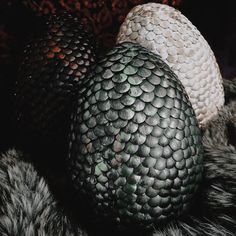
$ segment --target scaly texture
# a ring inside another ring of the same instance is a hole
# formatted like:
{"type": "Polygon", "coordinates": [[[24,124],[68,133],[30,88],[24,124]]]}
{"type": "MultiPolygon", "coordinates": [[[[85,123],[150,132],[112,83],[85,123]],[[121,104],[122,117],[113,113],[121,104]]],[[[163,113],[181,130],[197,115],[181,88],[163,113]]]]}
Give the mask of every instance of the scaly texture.
{"type": "Polygon", "coordinates": [[[171,68],[177,75],[179,79],[183,84],[185,88],[196,114],[200,125],[204,127],[218,112],[224,103],[224,95],[221,75],[214,55],[210,47],[199,31],[192,24],[188,19],[177,10],[171,7],[161,4],[150,3],[137,6],[130,11],[120,29],[117,39],[117,44],[126,41],[137,42],[151,51],[159,55],[171,68]]]}
{"type": "Polygon", "coordinates": [[[51,139],[61,135],[65,131],[72,105],[72,101],[78,89],[78,84],[79,80],[83,79],[90,69],[95,60],[96,54],[96,45],[92,35],[81,25],[79,19],[66,14],[58,16],[52,16],[47,20],[45,30],[25,48],[23,57],[23,61],[20,67],[16,87],[16,103],[17,117],[19,124],[23,130],[28,130],[33,133],[36,133],[51,139]]]}
{"type": "Polygon", "coordinates": [[[171,217],[176,217],[186,211],[198,187],[202,171],[202,156],[201,135],[194,112],[182,85],[172,71],[159,57],[134,43],[124,43],[115,47],[95,66],[93,74],[83,80],[79,94],[77,110],[73,113],[70,138],[70,174],[76,189],[90,198],[97,210],[122,222],[131,222],[150,226],[171,217]]]}
{"type": "Polygon", "coordinates": [[[67,217],[60,211],[59,206],[54,199],[44,179],[40,177],[31,164],[22,160],[24,154],[11,148],[6,154],[2,154],[0,158],[0,232],[1,236],[7,236],[9,235],[14,236],[29,235],[33,236],[39,235],[43,236],[48,235],[56,235],[61,236],[65,235],[72,236],[72,235],[83,236],[88,235],[78,227],[73,226],[67,217]]]}

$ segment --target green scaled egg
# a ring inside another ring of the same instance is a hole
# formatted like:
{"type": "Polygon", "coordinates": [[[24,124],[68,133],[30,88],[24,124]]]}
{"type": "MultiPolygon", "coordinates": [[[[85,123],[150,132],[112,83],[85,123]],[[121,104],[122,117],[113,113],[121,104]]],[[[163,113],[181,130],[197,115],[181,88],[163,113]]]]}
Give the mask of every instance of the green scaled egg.
{"type": "Polygon", "coordinates": [[[203,168],[202,163],[203,158],[201,136],[196,117],[183,86],[171,69],[157,56],[138,44],[125,42],[116,46],[95,66],[93,73],[82,81],[77,103],[77,108],[72,116],[70,135],[69,162],[69,173],[75,189],[83,196],[91,200],[96,213],[123,224],[141,225],[145,228],[155,226],[159,223],[180,216],[189,208],[200,182],[203,168]]]}

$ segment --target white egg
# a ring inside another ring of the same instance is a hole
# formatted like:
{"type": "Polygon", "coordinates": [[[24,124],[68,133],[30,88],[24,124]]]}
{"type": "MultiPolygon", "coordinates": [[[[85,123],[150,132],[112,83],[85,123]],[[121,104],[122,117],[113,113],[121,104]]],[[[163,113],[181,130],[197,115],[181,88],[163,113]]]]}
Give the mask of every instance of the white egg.
{"type": "Polygon", "coordinates": [[[154,53],[159,54],[162,58],[171,68],[175,72],[185,88],[196,114],[200,126],[203,127],[215,116],[224,104],[224,93],[221,74],[213,52],[207,42],[195,26],[179,11],[167,5],[155,3],[150,3],[137,6],[130,11],[120,29],[117,39],[117,44],[125,41],[136,42],[147,48],[154,53]]]}

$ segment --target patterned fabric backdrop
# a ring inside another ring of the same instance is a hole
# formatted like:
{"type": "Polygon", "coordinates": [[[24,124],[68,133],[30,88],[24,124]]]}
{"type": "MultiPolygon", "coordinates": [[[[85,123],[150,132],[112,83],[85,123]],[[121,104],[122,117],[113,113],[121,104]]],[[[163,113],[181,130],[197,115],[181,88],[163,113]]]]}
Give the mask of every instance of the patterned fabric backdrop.
{"type": "Polygon", "coordinates": [[[99,41],[102,45],[102,48],[110,48],[114,44],[115,40],[114,40],[117,33],[120,25],[123,21],[130,10],[136,5],[143,4],[149,2],[155,2],[168,4],[177,7],[180,3],[181,0],[156,0],[152,1],[148,0],[61,0],[57,1],[53,0],[39,0],[35,1],[31,0],[26,0],[22,2],[34,11],[35,13],[39,15],[57,12],[61,10],[65,10],[70,12],[74,12],[81,17],[84,24],[92,26],[93,30],[99,41]]]}

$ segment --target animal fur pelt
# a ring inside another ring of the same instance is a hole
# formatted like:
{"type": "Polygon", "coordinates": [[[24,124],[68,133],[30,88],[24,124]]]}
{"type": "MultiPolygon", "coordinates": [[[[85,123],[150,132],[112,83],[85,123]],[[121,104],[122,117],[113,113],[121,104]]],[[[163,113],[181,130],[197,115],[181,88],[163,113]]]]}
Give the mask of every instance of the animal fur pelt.
{"type": "Polygon", "coordinates": [[[72,236],[72,235],[83,236],[87,235],[78,227],[74,227],[65,215],[60,210],[46,183],[44,179],[38,175],[33,166],[23,160],[23,154],[11,148],[7,153],[2,155],[0,161],[0,236],[48,236],[52,235],[59,236],[65,235],[72,236]]]}
{"type": "MultiPolygon", "coordinates": [[[[190,212],[180,219],[156,229],[153,232],[144,234],[128,234],[131,235],[173,236],[208,236],[212,235],[221,236],[232,236],[236,234],[236,102],[234,96],[236,93],[236,80],[229,81],[224,80],[227,103],[216,118],[210,122],[207,128],[203,132],[204,158],[204,176],[200,190],[195,202],[190,212]]],[[[61,235],[81,236],[87,234],[80,227],[74,224],[72,220],[55,199],[57,199],[44,179],[36,170],[32,163],[26,161],[25,156],[20,152],[12,149],[1,156],[0,161],[0,235],[9,235],[13,236],[18,235],[61,235]]],[[[91,229],[87,229],[90,235],[105,235],[99,231],[91,232],[91,229]]],[[[71,205],[71,202],[66,202],[67,205],[71,205]]]]}

